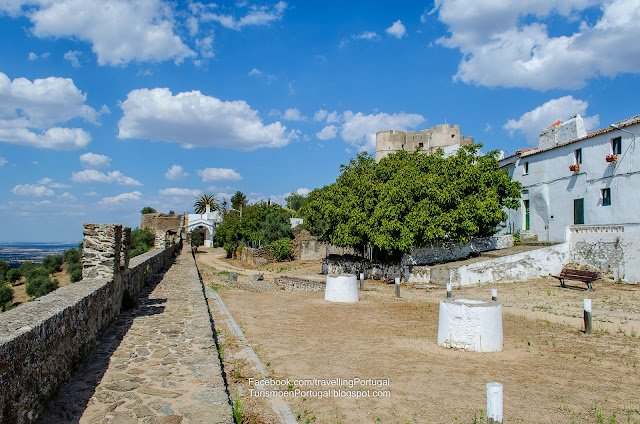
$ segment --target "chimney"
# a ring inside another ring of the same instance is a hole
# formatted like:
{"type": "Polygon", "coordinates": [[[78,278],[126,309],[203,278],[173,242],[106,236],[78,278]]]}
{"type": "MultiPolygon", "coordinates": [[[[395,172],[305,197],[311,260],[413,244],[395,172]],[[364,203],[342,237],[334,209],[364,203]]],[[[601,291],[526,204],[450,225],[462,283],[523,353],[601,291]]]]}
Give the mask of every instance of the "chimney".
{"type": "Polygon", "coordinates": [[[210,212],[210,205],[208,204],[206,204],[206,214],[209,214],[210,212]]]}

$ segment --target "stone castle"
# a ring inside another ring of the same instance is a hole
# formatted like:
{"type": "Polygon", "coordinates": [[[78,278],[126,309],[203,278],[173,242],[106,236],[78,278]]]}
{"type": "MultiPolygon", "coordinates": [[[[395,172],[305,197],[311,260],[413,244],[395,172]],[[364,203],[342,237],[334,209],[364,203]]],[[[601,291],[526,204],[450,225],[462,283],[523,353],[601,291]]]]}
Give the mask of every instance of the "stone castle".
{"type": "Polygon", "coordinates": [[[376,148],[375,159],[377,163],[383,158],[391,154],[401,150],[412,152],[419,150],[427,154],[434,154],[438,149],[442,148],[446,156],[453,155],[462,145],[473,145],[473,137],[465,137],[461,135],[461,129],[459,125],[442,124],[425,130],[407,132],[390,130],[385,131],[381,131],[376,134],[376,148]]]}

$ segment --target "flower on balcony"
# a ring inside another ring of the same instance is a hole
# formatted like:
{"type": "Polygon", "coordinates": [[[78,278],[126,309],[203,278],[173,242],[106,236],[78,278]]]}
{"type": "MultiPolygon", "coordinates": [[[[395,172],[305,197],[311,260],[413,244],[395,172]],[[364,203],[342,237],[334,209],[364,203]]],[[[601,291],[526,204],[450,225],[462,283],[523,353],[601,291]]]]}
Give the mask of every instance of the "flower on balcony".
{"type": "Polygon", "coordinates": [[[570,165],[569,168],[570,171],[579,171],[579,169],[580,165],[578,164],[573,164],[575,165],[570,165]]]}
{"type": "Polygon", "coordinates": [[[606,156],[606,162],[616,162],[618,157],[618,155],[616,154],[611,154],[606,156]]]}

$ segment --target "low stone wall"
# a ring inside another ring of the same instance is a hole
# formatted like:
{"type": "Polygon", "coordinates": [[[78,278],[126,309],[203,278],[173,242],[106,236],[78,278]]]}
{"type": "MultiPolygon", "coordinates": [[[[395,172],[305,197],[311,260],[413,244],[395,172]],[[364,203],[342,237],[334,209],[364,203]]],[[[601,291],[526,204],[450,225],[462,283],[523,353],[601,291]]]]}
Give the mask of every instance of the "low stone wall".
{"type": "Polygon", "coordinates": [[[274,255],[274,252],[272,248],[263,247],[259,248],[252,248],[244,247],[238,257],[239,260],[252,266],[257,267],[272,263],[277,261],[274,255]]]}
{"type": "Polygon", "coordinates": [[[426,247],[416,248],[412,248],[409,253],[404,254],[401,260],[401,264],[414,265],[429,265],[463,259],[477,253],[509,247],[514,245],[512,234],[505,234],[491,237],[474,238],[469,243],[463,244],[452,242],[445,242],[433,244],[426,247]]]}
{"type": "Polygon", "coordinates": [[[308,260],[323,259],[330,255],[352,255],[356,252],[351,248],[343,248],[332,245],[328,243],[319,242],[316,237],[311,235],[307,230],[301,229],[299,227],[295,229],[295,237],[293,241],[293,255],[295,260],[308,260]]]}
{"type": "Polygon", "coordinates": [[[477,238],[466,244],[462,245],[455,243],[444,243],[436,244],[423,248],[414,248],[408,253],[404,255],[399,263],[384,263],[368,260],[360,257],[349,255],[338,256],[331,255],[324,259],[322,265],[322,274],[329,274],[350,273],[358,275],[363,272],[366,279],[391,280],[399,276],[402,281],[427,283],[431,281],[431,269],[428,265],[462,259],[476,253],[513,246],[513,235],[501,235],[495,237],[477,238]]]}
{"type": "Polygon", "coordinates": [[[93,347],[100,334],[120,313],[124,291],[128,290],[133,296],[137,295],[149,276],[167,266],[181,245],[174,245],[164,250],[156,249],[131,260],[130,268],[123,270],[124,258],[128,258],[129,244],[126,235],[129,229],[115,224],[105,225],[85,224],[85,238],[83,264],[87,267],[86,274],[92,275],[76,283],[60,288],[49,294],[0,315],[0,422],[15,423],[27,423],[33,421],[46,403],[82,361],[93,347]]]}
{"type": "Polygon", "coordinates": [[[283,277],[279,278],[275,278],[275,282],[277,286],[286,291],[324,291],[326,285],[319,283],[310,281],[293,277],[283,277]]]}
{"type": "Polygon", "coordinates": [[[567,227],[566,239],[570,250],[570,262],[582,265],[587,265],[605,273],[612,273],[614,280],[636,284],[640,283],[640,224],[634,223],[632,224],[610,225],[583,225],[567,227]]]}

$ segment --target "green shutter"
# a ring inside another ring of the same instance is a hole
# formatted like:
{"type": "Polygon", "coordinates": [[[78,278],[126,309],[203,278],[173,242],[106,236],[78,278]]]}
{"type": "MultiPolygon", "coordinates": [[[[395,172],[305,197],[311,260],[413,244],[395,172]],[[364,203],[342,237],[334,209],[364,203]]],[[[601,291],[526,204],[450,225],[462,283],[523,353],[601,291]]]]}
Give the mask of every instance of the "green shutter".
{"type": "Polygon", "coordinates": [[[578,199],[574,199],[574,224],[576,225],[580,224],[584,224],[584,200],[585,199],[582,198],[578,199]]]}

